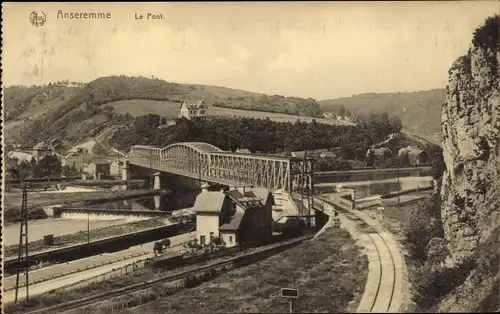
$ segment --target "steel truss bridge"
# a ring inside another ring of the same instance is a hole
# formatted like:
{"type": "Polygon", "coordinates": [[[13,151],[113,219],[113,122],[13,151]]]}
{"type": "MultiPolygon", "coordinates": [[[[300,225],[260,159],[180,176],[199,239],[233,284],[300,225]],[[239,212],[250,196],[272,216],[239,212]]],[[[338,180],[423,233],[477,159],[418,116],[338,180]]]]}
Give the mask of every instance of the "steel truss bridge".
{"type": "Polygon", "coordinates": [[[188,177],[202,181],[232,186],[255,186],[264,187],[270,190],[276,190],[280,189],[289,192],[299,189],[312,189],[313,175],[313,159],[246,154],[226,152],[211,144],[199,142],[182,142],[170,145],[164,148],[138,145],[132,147],[129,156],[129,163],[133,165],[188,177]]]}

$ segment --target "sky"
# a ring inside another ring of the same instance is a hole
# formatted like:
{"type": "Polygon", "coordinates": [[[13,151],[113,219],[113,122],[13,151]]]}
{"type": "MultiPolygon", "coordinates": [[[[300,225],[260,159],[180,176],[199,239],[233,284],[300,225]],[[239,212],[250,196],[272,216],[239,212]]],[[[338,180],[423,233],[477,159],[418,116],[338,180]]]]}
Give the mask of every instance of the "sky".
{"type": "Polygon", "coordinates": [[[396,2],[364,2],[184,3],[3,3],[3,50],[2,54],[3,82],[6,86],[40,84],[67,79],[73,81],[89,82],[99,77],[112,75],[155,76],[170,82],[215,85],[241,89],[262,93],[323,99],[342,97],[367,92],[401,92],[443,88],[447,83],[447,72],[453,61],[467,51],[475,28],[482,24],[486,18],[500,12],[500,1],[396,2]],[[62,13],[80,12],[111,13],[111,19],[58,19],[58,11],[62,13]],[[46,23],[37,27],[30,24],[29,16],[35,10],[46,14],[46,23]],[[146,19],[146,13],[162,14],[162,19],[146,19]],[[144,19],[135,19],[142,14],[144,19]]]}

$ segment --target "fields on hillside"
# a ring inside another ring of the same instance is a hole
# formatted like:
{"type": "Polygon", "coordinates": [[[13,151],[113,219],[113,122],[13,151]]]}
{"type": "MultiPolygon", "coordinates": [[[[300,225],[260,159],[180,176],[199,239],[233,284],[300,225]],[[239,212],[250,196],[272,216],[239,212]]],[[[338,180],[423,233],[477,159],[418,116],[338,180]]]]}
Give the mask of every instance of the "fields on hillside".
{"type": "MultiPolygon", "coordinates": [[[[166,101],[144,100],[135,99],[137,100],[127,100],[108,103],[114,109],[116,113],[123,114],[128,113],[134,117],[149,114],[156,114],[171,118],[176,118],[180,113],[180,104],[176,102],[166,101]]],[[[316,118],[267,112],[234,109],[209,106],[208,115],[227,117],[242,117],[260,119],[268,118],[277,122],[295,122],[298,118],[302,121],[310,122],[314,119],[319,123],[334,125],[342,124],[347,125],[351,125],[352,123],[321,118],[316,118]]]]}
{"type": "Polygon", "coordinates": [[[347,110],[356,114],[368,114],[374,112],[387,112],[392,116],[400,118],[404,128],[418,135],[434,138],[441,130],[441,107],[445,100],[445,89],[432,89],[434,90],[412,92],[390,93],[369,93],[334,99],[323,100],[319,102],[323,110],[328,111],[337,112],[342,105],[347,110]]]}

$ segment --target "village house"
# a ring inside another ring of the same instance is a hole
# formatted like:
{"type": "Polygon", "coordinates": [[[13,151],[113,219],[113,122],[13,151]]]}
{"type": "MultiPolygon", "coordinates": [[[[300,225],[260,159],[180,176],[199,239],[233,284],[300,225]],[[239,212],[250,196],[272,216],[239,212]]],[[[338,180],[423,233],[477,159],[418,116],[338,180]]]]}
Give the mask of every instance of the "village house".
{"type": "Polygon", "coordinates": [[[111,169],[111,164],[108,160],[99,158],[93,158],[91,162],[87,165],[85,166],[84,173],[89,174],[95,178],[98,179],[105,177],[109,177],[110,175],[111,169]]]}
{"type": "Polygon", "coordinates": [[[61,140],[57,138],[54,139],[52,139],[49,143],[50,148],[51,147],[53,154],[57,154],[61,153],[64,149],[64,147],[61,140]]]}
{"type": "Polygon", "coordinates": [[[115,160],[111,163],[110,168],[110,175],[113,176],[121,176],[122,172],[123,165],[123,161],[119,160],[115,160]]]}
{"type": "Polygon", "coordinates": [[[208,107],[203,99],[201,100],[195,100],[195,101],[186,99],[182,104],[180,108],[180,113],[179,117],[183,117],[187,119],[196,118],[206,119],[208,116],[208,107]]]}
{"type": "Polygon", "coordinates": [[[274,202],[271,193],[265,189],[259,188],[254,188],[250,191],[241,191],[237,190],[223,191],[208,191],[206,184],[201,193],[197,198],[194,206],[197,216],[197,239],[201,245],[207,245],[211,243],[215,237],[220,237],[226,247],[232,247],[244,242],[253,241],[264,241],[269,240],[272,236],[272,209],[274,202]]]}
{"type": "Polygon", "coordinates": [[[62,167],[67,166],[71,168],[74,167],[77,171],[81,173],[84,172],[85,166],[91,162],[92,161],[92,157],[91,156],[87,156],[83,154],[74,153],[70,153],[70,154],[62,158],[61,163],[62,167]]]}
{"type": "Polygon", "coordinates": [[[39,160],[46,156],[51,156],[53,155],[53,151],[50,145],[49,145],[42,141],[43,142],[40,142],[33,147],[33,157],[37,160],[39,160]]]}
{"type": "Polygon", "coordinates": [[[250,150],[248,149],[242,148],[238,148],[236,151],[236,153],[247,154],[251,154],[250,150]]]}
{"type": "Polygon", "coordinates": [[[378,166],[383,164],[389,159],[392,157],[392,151],[388,148],[382,147],[380,148],[371,148],[367,150],[366,154],[366,158],[368,162],[369,166],[372,161],[374,165],[378,166]]]}
{"type": "MultiPolygon", "coordinates": [[[[307,151],[307,157],[310,158],[332,158],[336,157],[335,153],[332,152],[327,149],[318,149],[314,150],[311,150],[307,151]]],[[[291,156],[297,158],[304,158],[306,154],[306,151],[294,151],[296,152],[291,152],[291,156]]]]}
{"type": "Polygon", "coordinates": [[[427,153],[423,150],[417,148],[413,148],[410,146],[406,147],[402,147],[398,152],[398,156],[400,159],[405,158],[402,156],[406,156],[408,161],[410,165],[415,165],[424,164],[428,162],[429,157],[427,153]]]}

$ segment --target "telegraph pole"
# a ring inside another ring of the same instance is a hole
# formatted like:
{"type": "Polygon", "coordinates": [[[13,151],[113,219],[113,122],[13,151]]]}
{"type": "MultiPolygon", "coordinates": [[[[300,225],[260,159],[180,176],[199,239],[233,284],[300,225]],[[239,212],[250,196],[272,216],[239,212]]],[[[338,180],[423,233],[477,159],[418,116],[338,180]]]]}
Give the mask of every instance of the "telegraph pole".
{"type": "Polygon", "coordinates": [[[90,213],[88,213],[87,229],[88,233],[87,231],[87,241],[89,245],[90,242],[90,213]]]}
{"type": "Polygon", "coordinates": [[[149,164],[150,172],[150,184],[152,190],[153,188],[153,177],[152,160],[152,149],[150,149],[149,152],[149,158],[150,166],[149,164]]]}
{"type": "Polygon", "coordinates": [[[398,193],[397,197],[398,201],[398,209],[400,206],[400,193],[401,189],[400,184],[400,172],[399,174],[400,161],[401,160],[397,159],[397,177],[398,193]]]}
{"type": "Polygon", "coordinates": [[[21,272],[24,272],[25,277],[26,297],[26,301],[30,300],[29,299],[29,279],[28,272],[29,274],[28,253],[28,220],[27,197],[27,184],[23,182],[22,202],[21,213],[21,217],[20,234],[18,252],[18,267],[16,277],[15,302],[18,302],[19,282],[21,272]]]}

